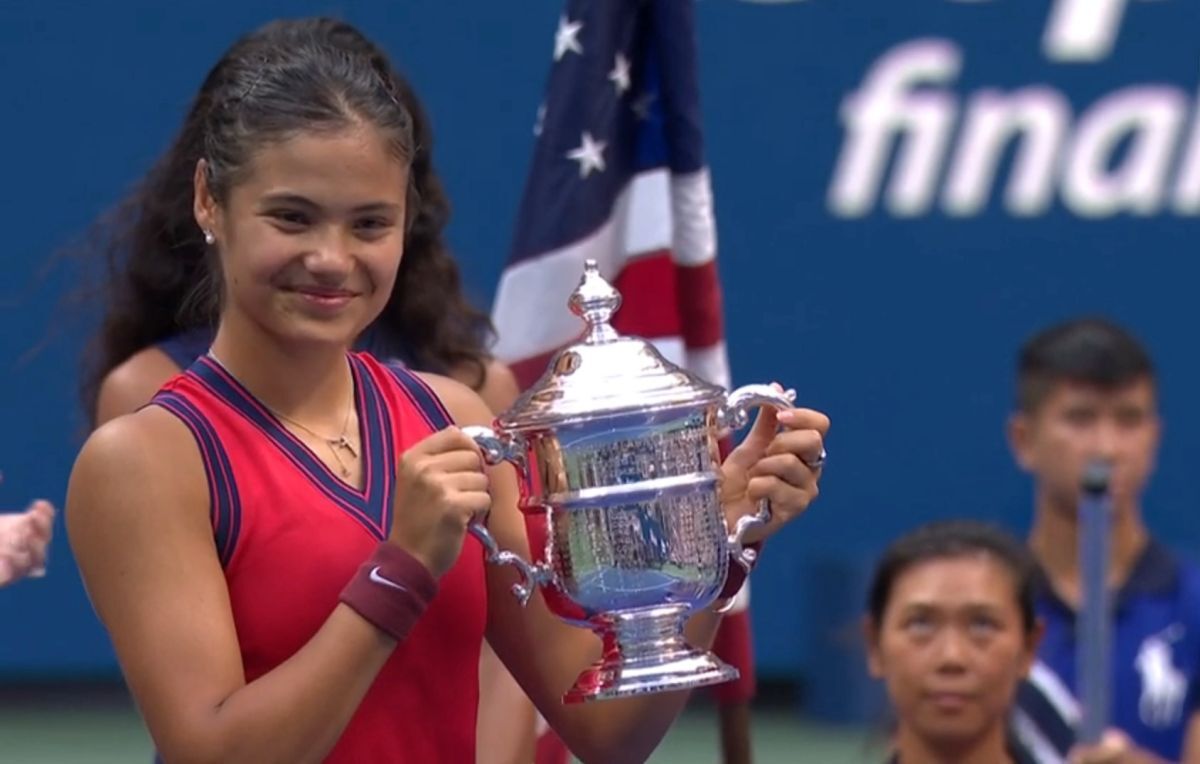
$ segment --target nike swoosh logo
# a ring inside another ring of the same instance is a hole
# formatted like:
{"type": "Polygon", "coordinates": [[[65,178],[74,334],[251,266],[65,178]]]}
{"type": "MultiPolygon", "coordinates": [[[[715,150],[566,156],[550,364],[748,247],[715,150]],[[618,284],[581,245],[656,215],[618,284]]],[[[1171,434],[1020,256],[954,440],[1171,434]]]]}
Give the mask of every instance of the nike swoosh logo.
{"type": "Polygon", "coordinates": [[[369,579],[373,582],[393,588],[401,591],[410,592],[409,588],[393,581],[380,575],[380,566],[376,566],[369,572],[369,579]]]}

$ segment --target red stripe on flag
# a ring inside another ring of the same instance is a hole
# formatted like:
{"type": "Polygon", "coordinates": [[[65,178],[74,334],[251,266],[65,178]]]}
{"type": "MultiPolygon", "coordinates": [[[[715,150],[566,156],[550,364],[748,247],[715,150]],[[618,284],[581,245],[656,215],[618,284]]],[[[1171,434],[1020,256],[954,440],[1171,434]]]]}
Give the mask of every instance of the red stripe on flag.
{"type": "Polygon", "coordinates": [[[678,266],[675,275],[678,287],[678,311],[681,318],[681,326],[686,348],[698,348],[712,346],[724,338],[722,311],[722,300],[717,269],[715,259],[699,266],[678,266]]]}
{"type": "Polygon", "coordinates": [[[615,279],[614,286],[622,295],[622,303],[613,320],[613,326],[621,334],[649,338],[681,336],[680,316],[677,306],[677,293],[675,269],[668,250],[658,250],[637,257],[628,262],[615,279]]]}

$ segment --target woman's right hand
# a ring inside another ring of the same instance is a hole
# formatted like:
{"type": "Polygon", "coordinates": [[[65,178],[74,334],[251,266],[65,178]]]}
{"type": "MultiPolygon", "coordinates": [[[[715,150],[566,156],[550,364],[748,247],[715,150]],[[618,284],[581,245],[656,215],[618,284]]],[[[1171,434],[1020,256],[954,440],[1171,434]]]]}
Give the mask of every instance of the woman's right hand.
{"type": "Polygon", "coordinates": [[[456,427],[448,427],[424,439],[403,453],[399,461],[389,540],[411,554],[427,568],[435,578],[440,578],[455,562],[460,552],[470,520],[490,509],[491,499],[482,454],[473,440],[456,427]]]}

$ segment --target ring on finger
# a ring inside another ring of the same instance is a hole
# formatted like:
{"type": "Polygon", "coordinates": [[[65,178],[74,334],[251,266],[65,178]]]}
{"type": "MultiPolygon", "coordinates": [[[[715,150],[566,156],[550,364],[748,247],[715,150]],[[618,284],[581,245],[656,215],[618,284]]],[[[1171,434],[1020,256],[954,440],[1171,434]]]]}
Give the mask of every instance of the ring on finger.
{"type": "Polygon", "coordinates": [[[802,459],[803,463],[810,469],[814,471],[821,469],[825,464],[827,457],[827,451],[823,446],[819,455],[814,459],[802,459]]]}

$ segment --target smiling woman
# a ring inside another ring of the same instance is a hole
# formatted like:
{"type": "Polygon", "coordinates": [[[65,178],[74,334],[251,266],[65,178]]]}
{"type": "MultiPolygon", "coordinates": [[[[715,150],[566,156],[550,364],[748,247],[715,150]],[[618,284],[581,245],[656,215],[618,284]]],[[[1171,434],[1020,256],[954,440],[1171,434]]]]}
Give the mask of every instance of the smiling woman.
{"type": "MultiPolygon", "coordinates": [[[[173,144],[115,211],[101,219],[80,255],[89,263],[106,254],[104,309],[81,390],[94,427],[143,408],[166,382],[195,364],[212,346],[222,298],[218,236],[213,230],[202,231],[196,220],[194,192],[200,160],[209,174],[210,151],[218,164],[242,164],[245,158],[230,155],[241,144],[227,140],[213,145],[221,132],[210,129],[211,107],[229,88],[220,65],[205,81],[173,144]]],[[[345,63],[360,57],[374,62],[377,78],[390,91],[383,103],[395,101],[412,121],[411,190],[404,193],[404,210],[388,203],[346,207],[331,203],[327,194],[315,199],[284,186],[264,197],[252,212],[291,237],[349,223],[353,236],[371,241],[402,220],[406,239],[389,301],[377,319],[356,339],[356,347],[415,371],[443,374],[471,387],[497,412],[505,410],[518,393],[511,371],[489,355],[490,321],[466,299],[457,265],[444,238],[451,208],[434,164],[434,135],[423,106],[410,83],[387,60],[380,48],[352,27],[332,18],[269,23],[237,43],[236,51],[266,51],[278,62],[277,48],[333,47],[345,63]]],[[[485,646],[481,666],[479,732],[488,745],[480,748],[480,764],[506,764],[526,760],[533,745],[534,715],[531,704],[491,650],[485,646]]],[[[333,458],[340,476],[347,478],[358,455],[348,407],[339,429],[318,433],[308,424],[273,409],[275,417],[316,440],[318,453],[333,458]]],[[[306,283],[303,289],[311,301],[329,305],[363,296],[345,285],[306,283]]],[[[266,79],[234,95],[242,107],[271,89],[266,79]]],[[[246,112],[233,115],[225,129],[247,130],[246,112]]],[[[290,154],[304,156],[301,146],[289,142],[290,154]]]]}
{"type": "MultiPolygon", "coordinates": [[[[415,372],[355,348],[361,336],[384,312],[414,296],[392,289],[413,244],[406,219],[421,220],[413,189],[421,157],[414,122],[388,60],[346,25],[303,20],[275,24],[236,43],[215,66],[194,105],[180,144],[197,150],[170,155],[187,171],[174,199],[186,198],[191,216],[176,215],[181,241],[199,244],[195,279],[212,281],[217,297],[216,334],[208,353],[164,385],[146,407],[104,423],[87,440],[73,468],[67,499],[68,534],[86,586],[163,760],[190,762],[474,762],[479,654],[485,638],[555,731],[585,761],[623,762],[648,759],[686,700],[679,692],[567,707],[560,693],[602,648],[594,636],[553,616],[538,596],[524,608],[510,595],[511,571],[484,565],[484,550],[466,527],[483,520],[501,547],[528,557],[529,543],[512,468],[486,469],[478,447],[458,426],[491,424],[488,403],[470,388],[447,377],[415,372]]],[[[827,417],[811,410],[790,409],[765,417],[722,464],[722,510],[731,526],[769,500],[776,516],[762,538],[801,514],[816,495],[827,417]]],[[[708,608],[692,616],[688,638],[708,645],[721,615],[708,608]]],[[[175,272],[176,247],[150,252],[146,273],[175,272]]]]}
{"type": "MultiPolygon", "coordinates": [[[[337,131],[303,133],[261,148],[247,166],[221,167],[206,159],[198,161],[195,176],[195,214],[202,229],[225,254],[220,263],[224,280],[228,281],[225,322],[237,322],[250,334],[270,333],[287,344],[329,340],[360,334],[382,310],[392,290],[403,249],[408,172],[406,162],[385,160],[397,152],[394,137],[372,126],[350,124],[337,131]],[[231,188],[225,186],[225,176],[244,171],[247,179],[231,188]]],[[[223,343],[220,331],[213,348],[223,343]]]]}
{"type": "Polygon", "coordinates": [[[882,556],[871,585],[865,626],[871,675],[884,681],[897,718],[892,764],[1023,764],[1025,754],[1011,745],[1006,724],[1018,685],[1032,666],[1042,627],[1035,620],[1033,601],[1033,562],[1019,542],[1001,531],[979,523],[960,521],[927,525],[894,542],[882,556]]]}

